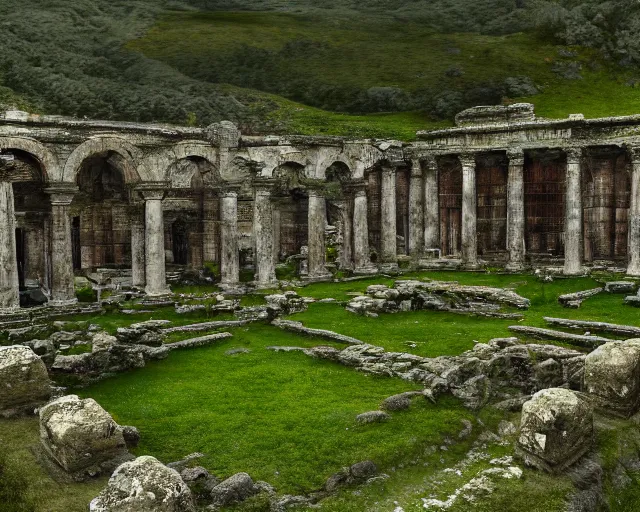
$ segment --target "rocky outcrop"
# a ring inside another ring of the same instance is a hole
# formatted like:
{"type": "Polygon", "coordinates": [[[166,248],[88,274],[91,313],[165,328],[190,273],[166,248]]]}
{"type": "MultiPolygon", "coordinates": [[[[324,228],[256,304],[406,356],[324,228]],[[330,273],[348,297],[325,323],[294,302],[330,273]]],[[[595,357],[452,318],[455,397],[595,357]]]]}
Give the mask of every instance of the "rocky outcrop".
{"type": "Polygon", "coordinates": [[[426,397],[435,400],[441,393],[450,392],[460,398],[467,407],[477,408],[491,401],[503,401],[530,394],[541,389],[558,386],[581,389],[585,355],[577,351],[550,345],[520,344],[517,338],[497,338],[486,344],[477,344],[474,349],[457,356],[445,356],[434,358],[425,358],[412,354],[393,352],[386,352],[383,348],[367,344],[355,345],[339,350],[331,347],[321,346],[306,349],[305,353],[311,356],[331,360],[374,375],[397,377],[424,385],[426,397]]]}
{"type": "Polygon", "coordinates": [[[640,339],[632,339],[625,341],[613,341],[599,347],[588,355],[585,360],[584,387],[585,391],[594,396],[601,407],[624,417],[629,417],[640,409],[640,339]]]}
{"type": "Polygon", "coordinates": [[[0,347],[0,416],[11,416],[26,412],[31,412],[50,398],[52,390],[46,367],[41,358],[29,348],[24,346],[0,347]]]}
{"type": "Polygon", "coordinates": [[[81,480],[111,471],[118,465],[131,457],[127,450],[122,429],[102,407],[92,399],[81,400],[77,395],[68,395],[49,403],[40,409],[40,439],[45,452],[67,473],[77,480],[81,480]]]}
{"type": "Polygon", "coordinates": [[[375,315],[381,313],[392,313],[401,311],[424,310],[451,311],[492,316],[506,315],[499,312],[502,306],[508,306],[526,310],[530,305],[530,301],[508,289],[495,288],[480,286],[466,286],[453,282],[404,280],[395,282],[393,289],[383,285],[372,285],[367,288],[367,295],[354,297],[348,304],[346,309],[351,312],[365,315],[375,315]]]}
{"type": "Polygon", "coordinates": [[[592,448],[593,440],[593,410],[589,403],[574,392],[563,388],[542,389],[523,405],[519,437],[516,448],[516,452],[526,464],[551,473],[562,472],[575,463],[592,448]]]}
{"type": "Polygon", "coordinates": [[[111,477],[106,487],[90,504],[90,512],[195,512],[195,506],[191,491],[176,471],[167,467],[151,456],[142,456],[132,461],[126,462],[117,468],[111,477]]]}

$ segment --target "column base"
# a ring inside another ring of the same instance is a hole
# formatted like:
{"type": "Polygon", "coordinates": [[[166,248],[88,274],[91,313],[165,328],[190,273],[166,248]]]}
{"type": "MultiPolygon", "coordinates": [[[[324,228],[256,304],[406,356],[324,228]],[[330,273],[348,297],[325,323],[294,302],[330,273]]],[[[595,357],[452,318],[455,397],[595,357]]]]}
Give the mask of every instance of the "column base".
{"type": "Polygon", "coordinates": [[[390,262],[388,263],[381,263],[379,266],[379,271],[381,272],[394,273],[399,271],[399,267],[397,262],[390,262]]]}
{"type": "Polygon", "coordinates": [[[47,304],[48,306],[53,307],[64,307],[76,305],[78,303],[78,299],[76,298],[72,298],[74,299],[60,300],[50,300],[47,304]]]}
{"type": "Polygon", "coordinates": [[[272,280],[274,281],[262,282],[254,281],[250,283],[256,290],[261,290],[277,288],[279,285],[279,281],[276,279],[272,280]]]}
{"type": "Polygon", "coordinates": [[[469,270],[471,271],[478,270],[482,269],[482,265],[478,262],[462,262],[461,267],[462,270],[469,270]]]}
{"type": "Polygon", "coordinates": [[[307,282],[324,282],[333,280],[333,275],[329,273],[324,273],[320,274],[309,274],[305,276],[301,276],[301,279],[307,282]]]}
{"type": "Polygon", "coordinates": [[[226,294],[231,295],[244,295],[247,291],[244,283],[237,282],[235,283],[221,283],[217,286],[226,294]]]}
{"type": "Polygon", "coordinates": [[[163,290],[157,291],[150,291],[146,289],[145,288],[144,292],[147,297],[152,298],[163,298],[168,297],[173,295],[170,289],[163,290]]]}
{"type": "Polygon", "coordinates": [[[523,262],[510,262],[505,266],[505,270],[509,272],[517,273],[518,272],[522,272],[525,268],[525,266],[523,262]]]}
{"type": "Polygon", "coordinates": [[[578,267],[572,268],[570,268],[564,267],[563,271],[563,275],[570,276],[582,276],[588,273],[585,267],[581,266],[578,267]]]}
{"type": "Polygon", "coordinates": [[[356,267],[353,271],[355,275],[374,275],[378,273],[378,268],[371,264],[361,267],[356,267]]]}
{"type": "Polygon", "coordinates": [[[634,264],[630,264],[627,269],[626,275],[630,277],[640,277],[640,265],[634,264]]]}

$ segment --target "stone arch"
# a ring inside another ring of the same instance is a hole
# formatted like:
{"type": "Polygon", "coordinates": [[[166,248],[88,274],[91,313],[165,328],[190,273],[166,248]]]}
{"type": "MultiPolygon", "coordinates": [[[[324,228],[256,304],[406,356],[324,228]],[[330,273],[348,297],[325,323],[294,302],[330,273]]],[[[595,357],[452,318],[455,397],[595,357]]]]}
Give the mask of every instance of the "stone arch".
{"type": "Polygon", "coordinates": [[[121,157],[122,171],[126,183],[133,183],[141,181],[153,181],[152,177],[141,174],[138,164],[142,156],[141,150],[120,137],[98,137],[89,139],[78,146],[71,154],[68,158],[65,164],[62,177],[62,181],[75,183],[77,175],[81,168],[84,161],[93,155],[111,152],[115,153],[121,157]]]}
{"type": "Polygon", "coordinates": [[[40,143],[32,139],[17,137],[0,137],[0,150],[18,150],[28,154],[34,157],[40,165],[42,176],[44,182],[57,181],[61,180],[58,169],[57,160],[53,153],[40,143]]]}
{"type": "Polygon", "coordinates": [[[160,180],[171,181],[171,169],[174,165],[182,160],[195,159],[201,159],[206,161],[210,164],[214,171],[214,181],[220,181],[220,171],[219,171],[217,150],[210,146],[199,142],[189,141],[185,141],[165,150],[159,154],[148,157],[143,163],[141,167],[145,168],[145,173],[153,174],[161,173],[160,180]],[[154,173],[151,164],[158,170],[154,173]]]}

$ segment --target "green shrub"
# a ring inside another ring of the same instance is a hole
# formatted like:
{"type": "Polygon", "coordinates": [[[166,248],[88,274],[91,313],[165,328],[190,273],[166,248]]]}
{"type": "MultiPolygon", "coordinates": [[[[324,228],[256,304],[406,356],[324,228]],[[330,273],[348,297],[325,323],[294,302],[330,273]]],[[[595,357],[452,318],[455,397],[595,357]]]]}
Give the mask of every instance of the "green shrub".
{"type": "Polygon", "coordinates": [[[92,303],[97,301],[97,292],[90,287],[87,287],[76,290],[76,296],[79,302],[86,303],[92,303]]]}

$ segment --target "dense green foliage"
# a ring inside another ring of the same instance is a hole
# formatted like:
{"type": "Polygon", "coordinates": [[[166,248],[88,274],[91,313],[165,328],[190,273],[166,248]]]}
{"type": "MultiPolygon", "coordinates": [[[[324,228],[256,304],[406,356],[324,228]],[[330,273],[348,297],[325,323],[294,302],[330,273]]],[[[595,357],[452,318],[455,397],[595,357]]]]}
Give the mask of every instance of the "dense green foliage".
{"type": "Polygon", "coordinates": [[[610,114],[630,114],[640,110],[636,84],[640,83],[637,70],[640,20],[637,5],[630,0],[595,2],[591,0],[436,0],[294,1],[268,0],[137,0],[133,1],[39,0],[32,2],[0,1],[3,29],[0,33],[0,104],[41,112],[95,118],[205,125],[225,118],[237,122],[245,133],[271,132],[412,138],[417,129],[443,126],[435,120],[450,120],[457,111],[472,105],[526,100],[535,101],[539,114],[556,117],[580,111],[591,117],[610,114]],[[389,115],[361,115],[371,113],[403,112],[389,115]]]}

